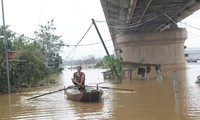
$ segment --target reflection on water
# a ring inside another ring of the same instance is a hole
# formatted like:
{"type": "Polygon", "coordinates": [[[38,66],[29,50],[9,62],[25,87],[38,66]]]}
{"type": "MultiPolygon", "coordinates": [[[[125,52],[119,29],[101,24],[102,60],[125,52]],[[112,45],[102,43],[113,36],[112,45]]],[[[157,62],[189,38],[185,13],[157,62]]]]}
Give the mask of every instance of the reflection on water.
{"type": "MultiPolygon", "coordinates": [[[[25,100],[28,98],[32,97],[32,96],[49,92],[63,88],[65,86],[72,85],[71,78],[74,71],[67,70],[66,68],[60,76],[59,76],[56,84],[43,87],[26,89],[19,93],[15,93],[10,95],[11,101],[10,109],[9,106],[9,95],[0,95],[0,118],[8,120],[12,119],[17,120],[40,119],[65,120],[67,119],[72,120],[82,119],[91,120],[116,120],[162,120],[200,120],[200,86],[195,83],[197,76],[200,75],[200,64],[190,65],[192,64],[186,66],[186,68],[177,69],[178,91],[178,99],[175,98],[173,83],[171,75],[175,68],[168,69],[167,71],[162,71],[163,76],[164,76],[163,80],[139,80],[125,81],[121,84],[110,84],[108,81],[100,86],[118,87],[123,88],[133,89],[136,91],[134,93],[125,91],[118,91],[106,89],[105,88],[104,93],[100,102],[89,103],[81,102],[77,102],[67,99],[64,95],[63,91],[30,100],[25,100]]],[[[101,72],[105,70],[94,69],[96,70],[83,70],[86,74],[86,85],[95,85],[90,83],[95,83],[104,82],[101,72]]]]}

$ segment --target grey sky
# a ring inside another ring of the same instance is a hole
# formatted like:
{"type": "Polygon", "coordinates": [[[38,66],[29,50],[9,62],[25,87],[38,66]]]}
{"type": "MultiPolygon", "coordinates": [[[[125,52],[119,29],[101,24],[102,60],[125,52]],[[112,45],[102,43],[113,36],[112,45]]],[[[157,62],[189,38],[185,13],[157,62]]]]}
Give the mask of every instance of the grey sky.
{"type": "MultiPolygon", "coordinates": [[[[80,40],[87,30],[92,23],[91,19],[93,18],[99,21],[105,21],[104,14],[99,0],[4,0],[5,18],[6,24],[9,25],[11,30],[21,34],[23,33],[29,37],[33,37],[33,32],[38,28],[38,24],[43,25],[49,20],[54,19],[55,26],[57,29],[55,34],[61,35],[63,40],[65,44],[74,45],[80,40]]],[[[70,53],[74,47],[64,47],[61,53],[64,59],[71,59],[82,58],[85,56],[93,54],[96,57],[101,57],[107,54],[103,48],[102,44],[97,44],[95,45],[77,47],[75,51],[68,57],[67,57],[70,53]]],[[[188,39],[185,44],[186,46],[191,47],[200,47],[200,40],[199,30],[186,26],[188,31],[188,39]]],[[[93,26],[88,33],[85,38],[81,41],[80,45],[100,42],[100,40],[97,33],[93,26]]],[[[200,22],[197,21],[200,19],[200,12],[199,12],[184,20],[183,22],[195,27],[200,28],[200,22]]],[[[104,40],[109,40],[110,38],[109,32],[105,22],[101,23],[97,23],[97,27],[98,26],[104,40]]],[[[110,53],[112,54],[114,49],[111,40],[105,43],[108,48],[110,53]]],[[[0,19],[0,25],[2,25],[2,19],[0,19]]],[[[180,26],[184,26],[182,23],[180,26]]]]}

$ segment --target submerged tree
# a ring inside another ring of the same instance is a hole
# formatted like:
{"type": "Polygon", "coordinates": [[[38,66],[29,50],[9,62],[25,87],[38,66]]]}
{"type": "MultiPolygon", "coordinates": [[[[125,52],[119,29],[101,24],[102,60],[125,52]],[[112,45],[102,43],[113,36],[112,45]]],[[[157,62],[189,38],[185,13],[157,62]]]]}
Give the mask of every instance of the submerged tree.
{"type": "Polygon", "coordinates": [[[43,79],[50,73],[50,69],[45,64],[45,57],[38,51],[35,43],[26,44],[26,41],[22,38],[24,37],[20,37],[14,41],[16,42],[12,43],[14,44],[16,49],[16,53],[13,59],[15,61],[19,61],[23,64],[16,65],[16,68],[14,68],[19,70],[17,71],[18,70],[13,70],[19,74],[19,76],[15,79],[18,81],[18,85],[22,84],[20,83],[25,83],[29,85],[30,86],[34,86],[38,83],[37,82],[43,79]]]}
{"type": "Polygon", "coordinates": [[[98,64],[97,62],[96,67],[100,67],[103,66],[109,68],[110,68],[109,74],[108,75],[112,78],[110,79],[114,79],[116,82],[117,83],[121,83],[122,79],[122,73],[123,75],[122,66],[122,62],[119,58],[114,55],[108,55],[104,56],[103,60],[101,60],[98,64]]]}
{"type": "Polygon", "coordinates": [[[62,60],[60,56],[59,55],[59,51],[61,47],[63,44],[61,39],[61,36],[58,36],[53,33],[56,29],[53,24],[53,20],[49,22],[47,22],[48,24],[44,26],[40,25],[41,29],[35,32],[37,41],[35,41],[29,42],[24,35],[23,35],[16,37],[16,35],[12,32],[8,30],[6,30],[6,34],[8,41],[7,47],[4,44],[3,28],[1,26],[0,29],[0,80],[1,78],[0,87],[0,93],[7,93],[8,88],[6,76],[6,64],[5,57],[6,59],[5,52],[5,46],[8,50],[12,50],[14,52],[14,56],[12,56],[9,60],[9,66],[10,80],[11,92],[15,92],[20,86],[23,82],[29,86],[35,86],[45,78],[51,73],[57,70],[62,62],[62,60]],[[51,65],[53,66],[48,66],[51,65]]]}

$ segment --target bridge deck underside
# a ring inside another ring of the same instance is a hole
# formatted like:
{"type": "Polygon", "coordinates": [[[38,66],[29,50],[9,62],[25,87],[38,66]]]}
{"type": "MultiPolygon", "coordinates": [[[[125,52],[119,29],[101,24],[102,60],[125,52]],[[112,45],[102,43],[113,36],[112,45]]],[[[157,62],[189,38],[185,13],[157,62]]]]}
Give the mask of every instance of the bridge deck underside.
{"type": "Polygon", "coordinates": [[[102,7],[112,36],[114,36],[119,33],[136,32],[143,32],[162,31],[168,29],[172,29],[177,27],[176,23],[179,22],[196,11],[200,8],[200,0],[101,0],[102,7]]]}

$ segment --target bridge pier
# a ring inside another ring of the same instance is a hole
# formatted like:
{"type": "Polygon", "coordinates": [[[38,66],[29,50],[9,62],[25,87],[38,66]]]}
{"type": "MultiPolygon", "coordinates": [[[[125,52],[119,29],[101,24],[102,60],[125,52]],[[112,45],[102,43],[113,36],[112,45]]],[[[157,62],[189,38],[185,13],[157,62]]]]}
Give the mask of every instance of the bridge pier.
{"type": "Polygon", "coordinates": [[[131,33],[129,33],[122,36],[118,38],[117,39],[116,41],[122,51],[121,56],[124,62],[143,62],[155,64],[169,65],[184,64],[186,64],[185,63],[184,43],[187,38],[187,33],[186,29],[180,28],[178,29],[169,30],[157,32],[131,33]]]}

